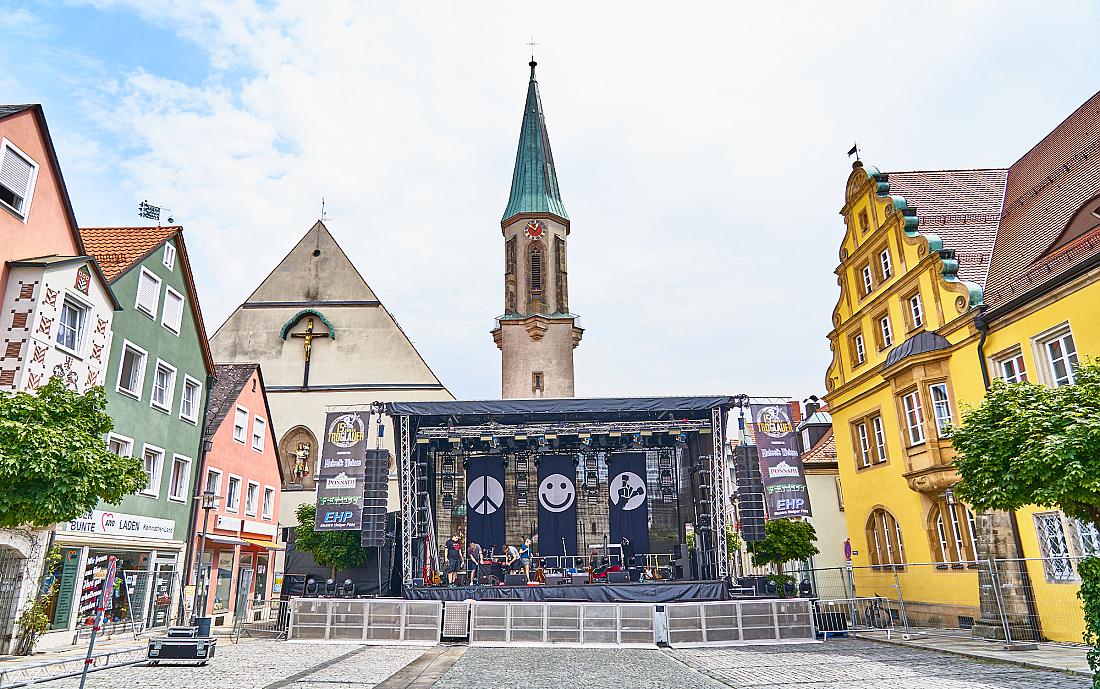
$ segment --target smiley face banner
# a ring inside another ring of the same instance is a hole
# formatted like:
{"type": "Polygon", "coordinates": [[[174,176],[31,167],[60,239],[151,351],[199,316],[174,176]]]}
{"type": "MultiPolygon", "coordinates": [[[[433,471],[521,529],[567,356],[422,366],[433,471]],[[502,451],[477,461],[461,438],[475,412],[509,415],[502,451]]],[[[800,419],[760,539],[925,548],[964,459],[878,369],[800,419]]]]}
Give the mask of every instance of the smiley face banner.
{"type": "Polygon", "coordinates": [[[577,555],[576,472],[572,456],[547,454],[540,457],[537,475],[538,481],[539,554],[543,556],[577,555]]]}
{"type": "Polygon", "coordinates": [[[620,544],[625,536],[631,542],[635,553],[649,553],[649,537],[648,490],[645,452],[612,453],[609,468],[609,507],[610,543],[620,544]]]}

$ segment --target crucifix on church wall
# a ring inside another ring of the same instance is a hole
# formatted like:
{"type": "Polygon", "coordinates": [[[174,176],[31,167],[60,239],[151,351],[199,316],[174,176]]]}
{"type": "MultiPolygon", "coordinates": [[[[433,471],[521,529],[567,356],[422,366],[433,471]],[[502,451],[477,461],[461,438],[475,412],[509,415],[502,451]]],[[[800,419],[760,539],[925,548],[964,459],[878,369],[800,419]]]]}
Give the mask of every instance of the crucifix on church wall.
{"type": "Polygon", "coordinates": [[[314,332],[314,318],[308,318],[305,331],[301,333],[291,333],[291,337],[303,339],[304,359],[303,382],[301,387],[306,388],[309,386],[309,376],[312,352],[313,342],[313,338],[325,338],[329,337],[328,332],[314,332]]]}

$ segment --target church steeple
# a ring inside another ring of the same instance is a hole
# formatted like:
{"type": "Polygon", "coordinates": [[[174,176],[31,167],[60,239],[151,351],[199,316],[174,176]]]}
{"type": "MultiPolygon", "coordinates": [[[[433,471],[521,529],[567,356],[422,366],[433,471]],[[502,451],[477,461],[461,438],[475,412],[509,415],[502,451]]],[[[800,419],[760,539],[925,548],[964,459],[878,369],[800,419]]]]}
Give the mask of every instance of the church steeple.
{"type": "Polygon", "coordinates": [[[569,217],[562,202],[547,131],[544,114],[535,73],[536,62],[532,59],[530,63],[530,76],[509,200],[501,221],[503,225],[517,215],[528,213],[553,215],[568,223],[569,217]]]}

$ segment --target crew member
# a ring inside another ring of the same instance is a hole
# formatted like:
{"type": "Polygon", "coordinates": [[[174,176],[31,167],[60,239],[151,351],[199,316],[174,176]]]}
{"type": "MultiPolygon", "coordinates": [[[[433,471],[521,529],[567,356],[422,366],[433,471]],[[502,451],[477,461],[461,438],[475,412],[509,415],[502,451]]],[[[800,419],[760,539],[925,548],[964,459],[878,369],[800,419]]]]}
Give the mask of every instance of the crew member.
{"type": "Polygon", "coordinates": [[[460,535],[454,534],[446,543],[446,551],[447,561],[445,572],[448,585],[453,586],[458,584],[457,573],[461,570],[462,558],[462,540],[460,535]]]}
{"type": "Polygon", "coordinates": [[[480,567],[483,553],[482,548],[478,543],[471,541],[468,546],[467,552],[468,556],[469,584],[474,585],[480,582],[480,567]]]}
{"type": "Polygon", "coordinates": [[[531,574],[530,570],[531,558],[531,540],[529,537],[524,540],[523,544],[519,547],[518,552],[519,562],[524,571],[526,579],[530,582],[531,574]]]}
{"type": "Polygon", "coordinates": [[[519,560],[519,550],[514,546],[505,544],[503,548],[505,555],[505,570],[510,572],[516,570],[516,564],[519,560]]]}

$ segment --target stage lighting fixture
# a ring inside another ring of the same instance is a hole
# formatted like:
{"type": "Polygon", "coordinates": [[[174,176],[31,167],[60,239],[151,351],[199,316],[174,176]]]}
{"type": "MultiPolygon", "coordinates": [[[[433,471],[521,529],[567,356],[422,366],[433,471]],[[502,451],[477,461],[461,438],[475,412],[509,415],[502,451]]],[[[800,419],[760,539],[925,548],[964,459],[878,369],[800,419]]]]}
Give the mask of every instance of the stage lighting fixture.
{"type": "Polygon", "coordinates": [[[670,487],[674,485],[674,480],[672,471],[669,469],[661,469],[659,475],[659,485],[663,487],[670,487]]]}
{"type": "Polygon", "coordinates": [[[621,432],[616,430],[613,430],[609,431],[608,436],[612,438],[617,438],[622,436],[621,432]]]}
{"type": "Polygon", "coordinates": [[[455,481],[454,477],[450,476],[444,476],[441,483],[442,491],[445,493],[453,493],[455,489],[455,481]]]}
{"type": "Polygon", "coordinates": [[[585,432],[581,431],[583,432],[578,432],[578,438],[582,439],[583,440],[590,440],[591,438],[591,433],[585,432]]]}
{"type": "Polygon", "coordinates": [[[662,502],[666,504],[672,504],[674,501],[674,494],[671,490],[666,490],[662,492],[662,502]]]}
{"type": "Polygon", "coordinates": [[[446,474],[453,474],[455,471],[455,458],[452,456],[444,456],[442,463],[442,472],[446,474]]]}
{"type": "Polygon", "coordinates": [[[527,441],[528,437],[527,435],[522,435],[518,434],[514,436],[514,440],[517,442],[523,442],[527,441]]]}
{"type": "Polygon", "coordinates": [[[630,449],[641,449],[645,447],[642,443],[641,436],[638,434],[633,434],[630,444],[630,449]]]}
{"type": "Polygon", "coordinates": [[[515,456],[515,467],[517,471],[523,471],[525,472],[529,470],[529,459],[527,455],[520,454],[515,456]]]}
{"type": "Polygon", "coordinates": [[[641,436],[650,436],[653,434],[652,431],[647,430],[643,430],[639,432],[641,436]]]}
{"type": "Polygon", "coordinates": [[[586,470],[590,471],[594,471],[598,469],[598,460],[597,456],[593,453],[585,453],[585,466],[586,470]]]}
{"type": "Polygon", "coordinates": [[[521,490],[526,491],[529,487],[529,479],[527,473],[518,473],[515,478],[515,485],[517,490],[521,490]]]}
{"type": "Polygon", "coordinates": [[[448,439],[449,442],[453,444],[459,444],[463,441],[460,437],[456,436],[450,436],[448,439]]]}
{"type": "Polygon", "coordinates": [[[449,510],[453,509],[455,501],[454,497],[449,494],[443,495],[441,503],[444,510],[449,510]]]}
{"type": "Polygon", "coordinates": [[[671,469],[673,465],[673,456],[671,452],[661,452],[658,457],[658,464],[659,468],[666,469],[671,469]]]}
{"type": "Polygon", "coordinates": [[[586,471],[585,477],[585,481],[586,485],[590,486],[594,486],[598,485],[599,480],[597,471],[586,471]]]}
{"type": "Polygon", "coordinates": [[[431,442],[429,438],[423,437],[418,437],[416,440],[416,444],[421,445],[425,445],[430,443],[431,442]]]}
{"type": "Polygon", "coordinates": [[[493,436],[489,435],[482,435],[478,438],[483,442],[490,442],[493,440],[493,436]]]}
{"type": "Polygon", "coordinates": [[[549,444],[546,437],[543,436],[538,438],[538,450],[541,452],[548,452],[550,448],[549,444]]]}
{"type": "Polygon", "coordinates": [[[517,507],[527,507],[527,494],[517,494],[516,499],[516,503],[517,507]]]}

